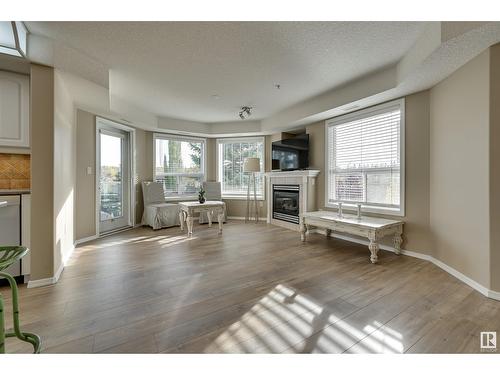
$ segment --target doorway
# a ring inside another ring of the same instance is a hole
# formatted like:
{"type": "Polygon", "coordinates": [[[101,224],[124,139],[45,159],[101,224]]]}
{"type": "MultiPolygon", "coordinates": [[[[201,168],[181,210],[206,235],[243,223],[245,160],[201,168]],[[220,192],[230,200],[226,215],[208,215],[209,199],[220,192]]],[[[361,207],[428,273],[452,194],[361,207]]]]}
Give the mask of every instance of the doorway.
{"type": "Polygon", "coordinates": [[[132,180],[133,170],[133,164],[131,155],[133,155],[132,146],[133,130],[123,125],[98,117],[96,121],[96,194],[97,202],[96,219],[99,235],[124,229],[133,226],[132,214],[133,208],[132,180]]]}

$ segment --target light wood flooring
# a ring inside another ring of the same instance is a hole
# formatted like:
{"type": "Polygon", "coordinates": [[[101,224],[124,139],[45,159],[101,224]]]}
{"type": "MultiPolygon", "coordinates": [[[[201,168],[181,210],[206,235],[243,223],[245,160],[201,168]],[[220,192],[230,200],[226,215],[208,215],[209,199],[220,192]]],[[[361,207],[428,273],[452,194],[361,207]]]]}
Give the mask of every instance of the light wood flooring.
{"type": "MultiPolygon", "coordinates": [[[[140,228],[94,241],[78,247],[57,285],[32,289],[20,286],[21,320],[23,329],[41,334],[44,353],[174,353],[303,353],[428,352],[435,353],[480,352],[479,337],[481,331],[500,331],[500,303],[485,297],[429,262],[381,251],[379,264],[371,265],[367,247],[315,234],[311,235],[307,243],[301,243],[299,233],[264,224],[246,224],[232,220],[224,228],[224,233],[219,236],[215,227],[195,225],[194,237],[188,238],[177,228],[156,231],[140,228]]],[[[30,347],[8,338],[7,352],[30,352],[30,347]]],[[[8,289],[1,288],[7,307],[7,326],[11,326],[8,289]]]]}

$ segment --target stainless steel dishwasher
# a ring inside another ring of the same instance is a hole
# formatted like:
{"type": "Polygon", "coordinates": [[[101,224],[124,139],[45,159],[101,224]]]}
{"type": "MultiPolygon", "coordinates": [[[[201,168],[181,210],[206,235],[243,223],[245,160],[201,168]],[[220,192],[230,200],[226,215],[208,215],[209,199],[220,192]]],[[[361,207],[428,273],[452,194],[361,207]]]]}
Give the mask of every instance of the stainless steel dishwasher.
{"type": "MultiPolygon", "coordinates": [[[[0,194],[0,202],[7,202],[4,204],[0,205],[0,246],[7,246],[12,245],[16,246],[21,245],[21,195],[13,195],[1,196],[0,194]]],[[[18,261],[4,271],[14,276],[21,276],[21,261],[18,261]]]]}

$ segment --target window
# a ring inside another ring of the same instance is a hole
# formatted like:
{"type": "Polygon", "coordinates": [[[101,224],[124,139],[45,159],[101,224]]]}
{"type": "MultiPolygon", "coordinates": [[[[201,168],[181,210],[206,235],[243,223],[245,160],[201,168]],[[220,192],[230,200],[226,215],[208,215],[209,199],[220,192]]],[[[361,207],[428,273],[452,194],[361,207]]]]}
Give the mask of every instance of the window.
{"type": "Polygon", "coordinates": [[[326,185],[326,198],[327,206],[334,207],[341,201],[348,209],[350,204],[363,204],[363,211],[385,213],[404,216],[404,153],[402,145],[404,145],[404,99],[402,99],[333,119],[326,122],[327,178],[326,185]]]}
{"type": "Polygon", "coordinates": [[[180,198],[193,197],[197,196],[200,185],[205,178],[205,139],[171,136],[155,134],[154,139],[155,154],[154,171],[155,180],[164,184],[165,198],[180,198]]]}
{"type": "MultiPolygon", "coordinates": [[[[230,138],[217,140],[218,154],[218,179],[221,183],[222,195],[227,198],[234,197],[246,197],[247,193],[249,174],[243,172],[243,164],[245,159],[249,157],[258,157],[260,160],[260,166],[262,173],[265,169],[264,160],[264,137],[256,138],[230,138]]],[[[258,199],[264,199],[264,177],[260,174],[256,174],[256,188],[258,199]]]]}

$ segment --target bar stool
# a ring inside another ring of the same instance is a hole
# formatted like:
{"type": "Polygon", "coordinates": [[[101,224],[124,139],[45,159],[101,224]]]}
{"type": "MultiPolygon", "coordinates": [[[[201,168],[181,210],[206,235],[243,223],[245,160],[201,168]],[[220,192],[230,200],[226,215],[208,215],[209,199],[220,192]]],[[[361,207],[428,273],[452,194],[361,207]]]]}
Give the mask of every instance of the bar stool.
{"type": "Polygon", "coordinates": [[[5,328],[4,313],[2,296],[0,293],[0,353],[5,353],[5,338],[10,337],[16,337],[21,340],[32,344],[34,349],[34,353],[39,353],[40,351],[41,341],[39,336],[35,334],[21,331],[19,325],[18,291],[15,279],[9,274],[2,271],[24,256],[29,252],[28,248],[20,246],[5,246],[0,248],[0,278],[2,277],[8,280],[12,293],[13,317],[14,328],[12,332],[5,332],[5,328]]]}

